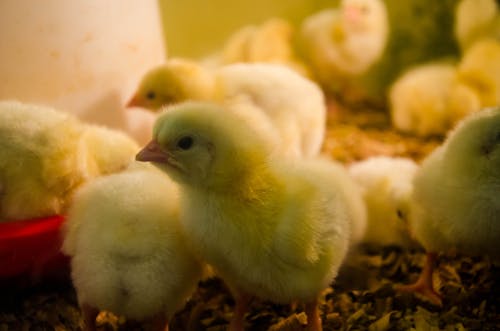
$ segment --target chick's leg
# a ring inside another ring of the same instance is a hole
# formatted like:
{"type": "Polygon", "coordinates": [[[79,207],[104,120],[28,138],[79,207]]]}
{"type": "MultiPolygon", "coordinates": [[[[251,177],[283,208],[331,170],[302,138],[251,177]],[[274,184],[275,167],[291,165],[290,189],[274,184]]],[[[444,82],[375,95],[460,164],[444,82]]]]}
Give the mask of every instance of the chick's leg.
{"type": "Polygon", "coordinates": [[[82,304],[81,309],[82,309],[83,321],[84,322],[83,331],[96,331],[96,320],[98,313],[99,315],[99,310],[87,304],[82,304]]]}
{"type": "Polygon", "coordinates": [[[229,327],[229,331],[244,331],[244,318],[251,300],[252,296],[242,293],[238,293],[240,294],[235,295],[235,306],[233,314],[229,327]]]}
{"type": "Polygon", "coordinates": [[[400,291],[407,292],[415,292],[420,294],[426,297],[433,303],[437,305],[441,306],[442,304],[441,296],[436,292],[433,286],[432,277],[437,257],[437,254],[433,252],[428,252],[426,255],[426,259],[422,270],[418,279],[414,284],[402,286],[398,286],[396,289],[400,291]]]}
{"type": "Polygon", "coordinates": [[[309,302],[305,304],[305,312],[307,316],[307,322],[308,320],[307,329],[309,331],[322,331],[322,323],[320,315],[320,311],[318,305],[318,300],[316,299],[315,301],[309,302]]]}
{"type": "Polygon", "coordinates": [[[151,322],[152,330],[155,331],[169,331],[168,320],[164,313],[160,313],[151,318],[151,322]]]}

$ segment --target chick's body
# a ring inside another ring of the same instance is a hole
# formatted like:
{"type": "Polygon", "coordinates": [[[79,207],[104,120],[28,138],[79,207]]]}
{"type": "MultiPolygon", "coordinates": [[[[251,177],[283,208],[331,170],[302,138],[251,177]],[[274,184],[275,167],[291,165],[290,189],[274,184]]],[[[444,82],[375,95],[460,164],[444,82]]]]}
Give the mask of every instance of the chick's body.
{"type": "Polygon", "coordinates": [[[371,158],[352,164],[349,168],[349,173],[357,182],[361,186],[367,210],[367,222],[366,231],[361,242],[378,245],[394,245],[404,247],[411,246],[412,242],[409,235],[408,220],[411,197],[413,187],[412,180],[419,166],[413,160],[405,158],[395,158],[381,156],[371,158]]]}
{"type": "Polygon", "coordinates": [[[421,169],[417,172],[414,182],[415,189],[412,202],[411,226],[416,237],[429,252],[446,252],[453,250],[469,255],[490,255],[496,258],[500,257],[500,246],[498,240],[500,233],[500,201],[497,196],[500,191],[500,114],[500,108],[491,108],[479,112],[468,117],[449,134],[445,143],[424,160],[421,169]]]}
{"type": "Polygon", "coordinates": [[[341,77],[348,77],[362,74],[374,63],[379,59],[385,48],[388,32],[387,12],[383,1],[377,0],[342,0],[340,9],[327,9],[307,17],[301,25],[299,37],[301,48],[304,56],[312,67],[317,77],[324,83],[333,83],[341,77]]]}
{"type": "Polygon", "coordinates": [[[82,138],[89,154],[95,166],[97,175],[109,174],[123,170],[128,167],[139,147],[129,136],[122,132],[104,127],[95,125],[84,125],[84,131],[82,138]]]}
{"type": "Polygon", "coordinates": [[[468,114],[477,111],[482,107],[478,92],[460,80],[457,69],[453,64],[441,63],[428,63],[410,69],[394,82],[389,91],[391,119],[394,126],[399,130],[421,136],[438,135],[444,135],[455,123],[468,114]]]}
{"type": "Polygon", "coordinates": [[[80,184],[99,175],[120,170],[127,166],[132,159],[138,148],[132,140],[122,134],[110,130],[103,134],[105,129],[85,125],[68,114],[46,107],[11,101],[0,102],[0,221],[16,220],[48,216],[63,213],[73,192],[80,184]],[[113,149],[105,147],[113,145],[113,149]]]}
{"type": "Polygon", "coordinates": [[[280,18],[272,18],[257,26],[253,25],[245,26],[235,32],[226,42],[221,53],[219,61],[226,64],[231,63],[246,62],[253,63],[260,62],[279,63],[285,65],[308,77],[308,71],[304,64],[300,62],[294,53],[292,42],[294,31],[292,24],[285,20],[280,18]]]}
{"type": "Polygon", "coordinates": [[[63,251],[71,257],[72,277],[80,305],[93,307],[98,310],[106,310],[137,320],[141,320],[159,315],[171,317],[187,298],[201,275],[201,264],[189,253],[179,220],[177,187],[161,172],[154,168],[142,167],[97,179],[87,184],[77,192],[66,223],[63,251]]]}
{"type": "Polygon", "coordinates": [[[283,19],[275,18],[267,21],[260,26],[248,26],[244,27],[231,36],[224,47],[222,55],[224,63],[253,62],[279,62],[283,60],[287,60],[292,55],[291,40],[293,29],[290,23],[283,19]]]}
{"type": "Polygon", "coordinates": [[[461,0],[456,7],[455,14],[455,20],[454,33],[456,38],[459,43],[462,50],[464,51],[471,46],[474,42],[483,38],[494,38],[498,39],[500,36],[500,13],[497,2],[496,0],[461,0]]]}
{"type": "Polygon", "coordinates": [[[318,86],[287,68],[281,66],[269,64],[233,64],[220,68],[216,75],[215,100],[229,106],[236,100],[243,100],[261,111],[268,120],[269,125],[262,121],[248,121],[257,127],[261,124],[272,126],[280,138],[279,145],[286,155],[311,157],[319,154],[323,142],[326,126],[326,107],[323,94],[318,86]]]}
{"type": "Polygon", "coordinates": [[[228,283],[230,287],[276,302],[287,303],[293,300],[312,301],[334,278],[346,252],[350,234],[350,222],[356,210],[348,210],[349,202],[344,194],[337,186],[336,171],[318,163],[311,161],[284,174],[280,170],[280,178],[264,178],[259,180],[270,181],[263,187],[258,189],[257,196],[250,200],[244,196],[231,198],[217,194],[207,194],[202,190],[187,189],[185,194],[186,228],[193,232],[193,237],[199,245],[198,249],[228,283]]]}
{"type": "Polygon", "coordinates": [[[326,107],[323,93],[317,85],[288,68],[277,64],[249,63],[233,64],[221,67],[211,71],[194,62],[183,60],[176,60],[153,70],[144,78],[132,101],[134,105],[156,110],[160,106],[190,100],[215,102],[231,108],[260,132],[267,132],[268,136],[275,136],[282,154],[293,157],[317,155],[321,149],[324,137],[326,121],[326,107]],[[182,72],[190,72],[189,76],[176,77],[182,72]],[[149,99],[147,95],[155,97],[149,99]]]}
{"type": "Polygon", "coordinates": [[[229,112],[223,120],[215,121],[223,109],[209,104],[193,104],[187,103],[167,111],[156,123],[153,142],[138,155],[138,160],[153,161],[180,183],[185,227],[192,237],[192,245],[217,271],[232,289],[237,301],[246,293],[278,302],[289,302],[296,299],[311,303],[316,301],[320,293],[334,278],[347,250],[350,239],[352,223],[356,217],[365,217],[361,197],[341,166],[326,161],[312,160],[298,162],[293,165],[269,158],[268,147],[263,139],[255,136],[254,131],[229,112]]]}
{"type": "Polygon", "coordinates": [[[500,107],[482,110],[468,116],[449,134],[444,144],[432,152],[423,162],[414,179],[414,191],[410,207],[410,226],[412,233],[427,251],[427,258],[419,278],[414,284],[400,287],[401,290],[420,293],[426,296],[434,303],[441,304],[441,297],[434,289],[432,278],[435,263],[438,253],[456,252],[471,256],[488,255],[494,259],[500,259],[500,247],[498,240],[500,233],[500,201],[497,196],[500,190],[500,107]]]}
{"type": "Polygon", "coordinates": [[[473,43],[465,52],[458,66],[458,77],[461,82],[475,92],[478,96],[480,101],[481,107],[492,107],[500,105],[500,39],[482,39],[473,43]]]}
{"type": "Polygon", "coordinates": [[[47,216],[57,213],[64,208],[66,194],[87,179],[89,171],[87,167],[85,150],[79,139],[83,131],[75,119],[66,114],[57,112],[49,108],[26,105],[15,102],[1,102],[0,108],[0,220],[5,221],[47,216]]]}

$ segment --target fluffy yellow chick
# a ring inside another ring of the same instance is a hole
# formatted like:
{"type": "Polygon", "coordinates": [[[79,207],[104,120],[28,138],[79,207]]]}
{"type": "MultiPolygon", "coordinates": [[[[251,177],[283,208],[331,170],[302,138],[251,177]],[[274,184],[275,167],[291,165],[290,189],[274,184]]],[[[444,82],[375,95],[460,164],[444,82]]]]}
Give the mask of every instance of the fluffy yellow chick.
{"type": "Polygon", "coordinates": [[[296,58],[292,45],[292,40],[294,32],[293,26],[286,20],[279,18],[271,18],[258,26],[254,25],[245,26],[230,36],[224,46],[220,56],[223,64],[246,62],[252,63],[259,62],[264,62],[279,63],[288,66],[293,69],[306,76],[309,75],[307,68],[296,58]]]}
{"type": "Polygon", "coordinates": [[[293,157],[303,156],[308,157],[317,155],[320,151],[324,138],[326,122],[326,107],[323,93],[319,86],[290,69],[280,65],[259,63],[252,64],[248,63],[234,64],[221,67],[212,72],[193,62],[182,60],[167,64],[152,71],[143,79],[130,105],[153,109],[161,105],[166,105],[187,100],[210,101],[229,107],[236,107],[239,114],[259,131],[264,131],[270,126],[276,133],[269,134],[278,136],[282,154],[293,157]],[[189,76],[176,77],[182,72],[190,72],[189,76]],[[180,63],[187,68],[181,70],[177,68],[180,63]],[[261,121],[254,119],[260,117],[261,121]]]}
{"type": "Polygon", "coordinates": [[[322,82],[331,83],[342,77],[348,77],[362,74],[375,62],[380,58],[384,51],[388,35],[388,23],[386,7],[382,0],[342,0],[339,9],[327,9],[310,16],[304,20],[300,29],[299,36],[300,44],[303,55],[317,76],[322,82]]]}
{"type": "Polygon", "coordinates": [[[485,37],[500,38],[500,13],[497,2],[496,0],[461,0],[456,7],[454,31],[456,39],[459,43],[462,50],[466,50],[468,48],[476,41],[485,37]]]}
{"type": "Polygon", "coordinates": [[[286,20],[278,18],[274,18],[265,22],[259,26],[252,25],[243,27],[242,29],[235,32],[228,40],[222,52],[223,63],[250,62],[271,62],[278,61],[289,58],[292,54],[291,43],[293,28],[286,20]]]}
{"type": "Polygon", "coordinates": [[[481,103],[478,95],[475,90],[459,80],[456,65],[444,63],[428,63],[410,69],[394,82],[389,91],[390,113],[393,126],[398,130],[420,136],[443,135],[459,120],[468,114],[477,111],[481,108],[481,103]]]}
{"type": "Polygon", "coordinates": [[[87,149],[87,152],[91,157],[96,167],[97,175],[108,174],[124,170],[129,165],[139,148],[137,144],[126,134],[123,132],[96,125],[84,125],[84,131],[82,137],[87,149]]]}
{"type": "Polygon", "coordinates": [[[361,242],[372,245],[410,247],[413,243],[409,235],[408,224],[408,218],[412,188],[412,180],[419,166],[411,159],[407,158],[379,156],[366,159],[350,165],[348,169],[349,173],[361,187],[367,211],[367,224],[365,232],[361,242]]]}
{"type": "Polygon", "coordinates": [[[0,221],[8,221],[43,217],[63,213],[73,192],[80,184],[99,175],[118,171],[126,167],[133,159],[138,147],[131,139],[120,133],[96,127],[85,125],[69,114],[46,107],[12,101],[2,101],[0,105],[0,221]]]}
{"type": "Polygon", "coordinates": [[[152,141],[135,158],[140,161],[150,161],[171,176],[180,186],[184,228],[190,233],[192,245],[226,282],[235,297],[236,306],[229,330],[243,330],[245,312],[251,296],[283,303],[299,300],[305,302],[309,330],[322,330],[318,307],[318,297],[335,277],[348,248],[352,223],[364,215],[362,198],[355,184],[341,165],[323,160],[305,160],[293,162],[270,158],[268,144],[249,126],[229,111],[220,116],[224,109],[213,104],[203,103],[185,103],[172,108],[161,115],[155,124],[152,141]]]}
{"type": "Polygon", "coordinates": [[[194,61],[180,58],[174,58],[168,60],[164,65],[153,68],[143,76],[136,92],[128,103],[127,107],[140,107],[156,111],[165,105],[180,102],[186,100],[209,100],[213,98],[214,80],[211,72],[194,61]]]}
{"type": "Polygon", "coordinates": [[[482,110],[467,117],[449,134],[445,142],[428,156],[423,162],[414,179],[414,191],[410,211],[410,225],[414,235],[427,251],[427,260],[420,277],[415,284],[400,289],[419,292],[427,296],[434,302],[440,304],[441,298],[433,288],[432,274],[437,253],[457,252],[467,255],[488,255],[496,259],[500,258],[500,246],[497,241],[500,236],[500,201],[498,197],[500,178],[500,108],[496,107],[482,110]]]}
{"type": "Polygon", "coordinates": [[[476,92],[479,96],[482,107],[490,107],[500,105],[500,41],[497,39],[482,39],[471,45],[464,54],[458,66],[458,79],[464,84],[476,92]]]}
{"type": "Polygon", "coordinates": [[[150,320],[155,330],[168,330],[168,319],[181,307],[192,292],[201,276],[202,264],[189,252],[179,219],[177,186],[164,174],[151,166],[139,168],[99,178],[83,186],[75,195],[64,229],[63,252],[71,257],[71,276],[83,314],[86,330],[95,330],[95,320],[99,311],[104,310],[135,320],[150,320]]]}

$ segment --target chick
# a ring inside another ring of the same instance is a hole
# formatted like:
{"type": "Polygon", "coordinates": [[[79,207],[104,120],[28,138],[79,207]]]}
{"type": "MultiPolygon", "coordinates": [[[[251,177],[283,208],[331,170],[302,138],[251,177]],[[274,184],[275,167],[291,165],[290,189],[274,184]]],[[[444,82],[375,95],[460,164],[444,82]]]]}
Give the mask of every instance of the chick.
{"type": "Polygon", "coordinates": [[[168,330],[168,320],[183,304],[193,290],[202,273],[202,264],[190,253],[182,230],[178,212],[178,187],[163,173],[152,167],[137,167],[136,169],[99,178],[83,186],[76,194],[63,229],[64,233],[63,252],[71,257],[71,275],[84,318],[85,330],[95,330],[95,320],[100,310],[107,310],[134,320],[150,320],[156,330],[168,330]]]}
{"type": "Polygon", "coordinates": [[[388,35],[388,24],[386,7],[382,0],[342,0],[339,9],[326,9],[306,18],[300,27],[299,36],[299,44],[304,57],[320,81],[327,83],[335,82],[340,77],[348,77],[362,74],[375,62],[381,57],[385,48],[388,35]]]}
{"type": "Polygon", "coordinates": [[[470,46],[464,54],[458,66],[458,79],[464,84],[473,90],[478,94],[480,101],[482,107],[491,107],[500,105],[500,41],[493,39],[482,39],[470,46]]]}
{"type": "Polygon", "coordinates": [[[132,161],[138,147],[131,139],[119,133],[83,124],[74,117],[66,113],[57,111],[52,108],[12,101],[2,101],[0,107],[0,221],[9,221],[44,217],[63,213],[74,190],[84,182],[100,175],[121,170],[132,161]]]}
{"type": "Polygon", "coordinates": [[[27,105],[16,102],[0,102],[0,221],[7,221],[47,216],[59,213],[65,204],[67,194],[89,178],[89,170],[85,161],[88,157],[85,149],[79,138],[83,132],[83,128],[76,119],[66,114],[44,107],[32,105],[27,105]]]}
{"type": "Polygon", "coordinates": [[[476,41],[486,37],[496,38],[500,38],[500,13],[497,1],[493,0],[461,0],[458,4],[455,11],[455,18],[454,33],[456,38],[460,45],[460,48],[464,51],[466,50],[476,41]]]}
{"type": "Polygon", "coordinates": [[[213,72],[204,69],[194,62],[184,61],[169,63],[152,71],[144,77],[130,105],[152,109],[156,109],[160,106],[187,100],[212,101],[231,108],[237,105],[238,112],[245,120],[252,119],[251,124],[263,131],[263,127],[271,127],[279,138],[284,155],[295,157],[303,156],[308,157],[316,155],[320,152],[324,138],[326,122],[326,107],[323,93],[319,86],[288,68],[273,64],[257,64],[243,63],[224,66],[213,72]],[[253,120],[256,116],[261,117],[263,121],[253,120]],[[180,64],[184,69],[179,69],[180,64]],[[261,114],[251,114],[257,112],[261,114]]]}
{"type": "Polygon", "coordinates": [[[268,62],[279,61],[282,59],[286,59],[291,56],[292,52],[291,45],[291,39],[293,31],[293,27],[286,20],[278,18],[274,18],[265,22],[259,26],[246,26],[234,33],[228,40],[224,47],[222,54],[224,63],[251,62],[268,62]]]}
{"type": "Polygon", "coordinates": [[[350,89],[356,89],[364,102],[369,102],[385,109],[387,105],[387,92],[391,84],[406,70],[413,66],[443,58],[456,58],[461,54],[456,41],[453,36],[454,10],[458,0],[443,0],[439,1],[429,0],[383,0],[387,10],[387,16],[389,29],[385,47],[379,59],[360,75],[348,79],[350,89]]]}
{"type": "Polygon", "coordinates": [[[277,63],[285,65],[295,70],[305,76],[309,76],[308,70],[304,64],[300,62],[295,53],[292,45],[292,41],[294,34],[294,27],[287,21],[280,18],[272,18],[259,25],[251,25],[243,27],[230,36],[224,46],[220,56],[223,64],[246,62],[250,63],[261,62],[277,63]]]}
{"type": "Polygon", "coordinates": [[[370,158],[350,165],[348,169],[350,174],[361,187],[367,211],[367,224],[365,232],[361,242],[372,245],[410,247],[413,243],[409,235],[408,222],[408,217],[412,187],[412,180],[419,166],[413,160],[408,158],[379,156],[370,158]]]}
{"type": "Polygon", "coordinates": [[[82,138],[87,150],[87,153],[92,157],[92,161],[95,163],[97,175],[109,174],[123,170],[128,167],[139,148],[137,144],[127,135],[123,132],[96,125],[84,125],[84,130],[82,138]]]}
{"type": "Polygon", "coordinates": [[[456,66],[448,63],[428,63],[410,69],[394,82],[389,91],[390,113],[393,126],[398,130],[420,136],[443,135],[459,120],[468,114],[477,111],[482,107],[479,96],[474,89],[470,87],[459,79],[456,66]]]}
{"type": "Polygon", "coordinates": [[[410,226],[413,234],[427,251],[427,260],[420,277],[415,284],[402,287],[402,290],[419,292],[429,297],[434,303],[441,304],[441,298],[434,289],[432,282],[432,274],[437,253],[457,252],[467,255],[488,255],[495,259],[500,258],[500,246],[497,241],[500,236],[500,225],[498,215],[500,215],[500,201],[498,197],[500,178],[500,107],[482,110],[467,117],[450,133],[444,143],[430,154],[423,162],[414,179],[414,190],[410,210],[410,226]]]}
{"type": "Polygon", "coordinates": [[[251,127],[229,111],[221,117],[222,106],[206,103],[184,103],[170,109],[158,118],[153,131],[153,139],[135,158],[140,161],[150,161],[168,174],[180,185],[184,227],[190,233],[192,246],[221,276],[232,291],[237,302],[229,330],[242,330],[245,310],[252,296],[283,303],[299,300],[306,302],[309,330],[321,330],[321,322],[317,305],[319,296],[335,277],[348,248],[352,223],[362,223],[357,219],[365,216],[362,198],[355,184],[341,165],[323,160],[297,160],[292,162],[270,157],[269,145],[251,127]]]}
{"type": "Polygon", "coordinates": [[[140,107],[155,111],[159,110],[164,105],[171,104],[191,99],[194,100],[208,100],[213,99],[214,81],[212,72],[193,61],[180,58],[174,58],[168,60],[164,65],[153,68],[144,75],[140,82],[137,90],[126,106],[131,107],[140,107]]]}

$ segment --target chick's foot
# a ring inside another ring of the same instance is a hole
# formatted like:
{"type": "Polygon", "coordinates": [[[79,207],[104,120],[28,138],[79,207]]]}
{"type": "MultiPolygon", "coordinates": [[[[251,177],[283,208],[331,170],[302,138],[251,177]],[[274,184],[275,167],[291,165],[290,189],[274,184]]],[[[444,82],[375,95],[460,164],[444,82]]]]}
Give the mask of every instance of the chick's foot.
{"type": "Polygon", "coordinates": [[[307,317],[308,324],[307,325],[307,331],[322,331],[322,323],[318,306],[318,302],[319,301],[315,300],[311,302],[305,304],[305,310],[307,317]]]}
{"type": "Polygon", "coordinates": [[[99,315],[99,310],[87,304],[83,304],[81,308],[84,323],[82,331],[96,331],[96,320],[98,313],[99,315]]]}
{"type": "Polygon", "coordinates": [[[244,331],[244,320],[245,314],[252,299],[250,295],[242,294],[235,297],[236,304],[234,309],[233,316],[230,323],[228,331],[244,331]]]}
{"type": "Polygon", "coordinates": [[[425,262],[422,270],[419,277],[415,283],[408,285],[402,285],[396,286],[396,290],[403,292],[410,292],[417,293],[425,297],[430,300],[430,302],[438,306],[442,306],[442,300],[441,296],[434,288],[432,280],[432,277],[437,257],[437,253],[427,253],[425,262]]]}
{"type": "Polygon", "coordinates": [[[152,330],[155,331],[169,331],[168,320],[164,313],[159,313],[161,314],[158,314],[152,318],[151,319],[152,330]]]}

